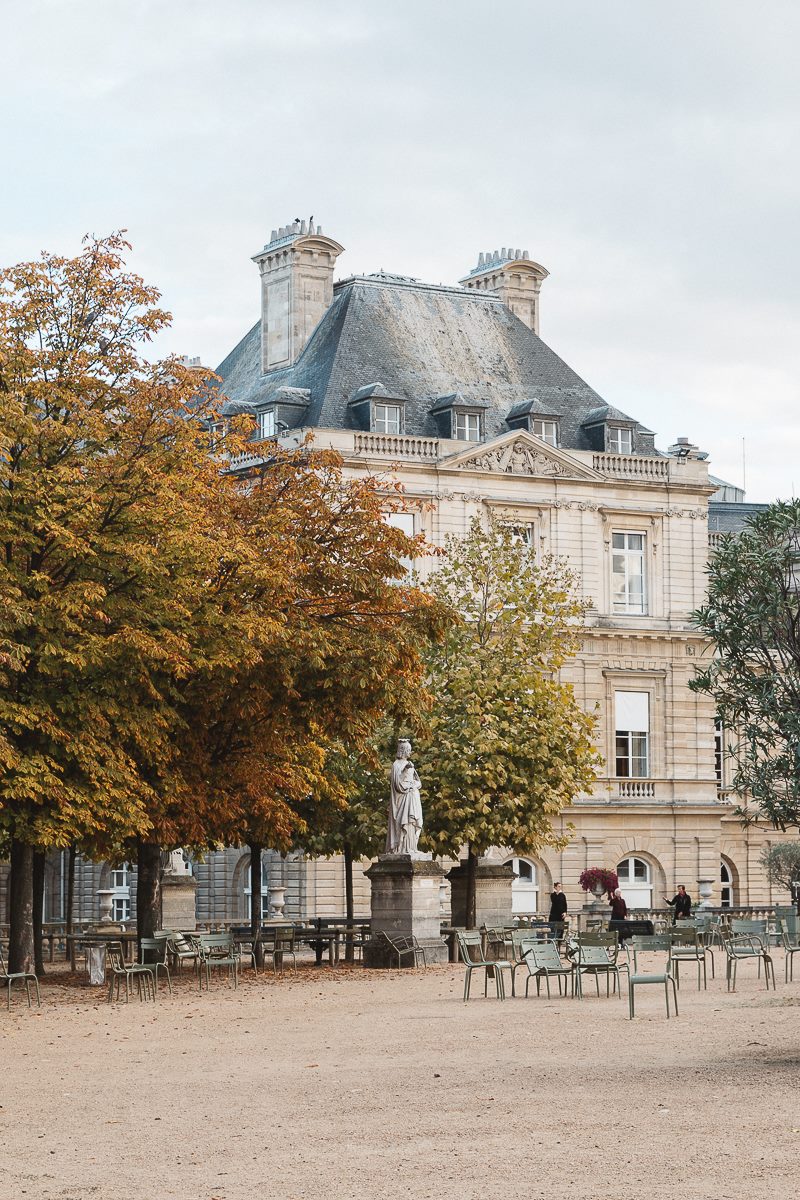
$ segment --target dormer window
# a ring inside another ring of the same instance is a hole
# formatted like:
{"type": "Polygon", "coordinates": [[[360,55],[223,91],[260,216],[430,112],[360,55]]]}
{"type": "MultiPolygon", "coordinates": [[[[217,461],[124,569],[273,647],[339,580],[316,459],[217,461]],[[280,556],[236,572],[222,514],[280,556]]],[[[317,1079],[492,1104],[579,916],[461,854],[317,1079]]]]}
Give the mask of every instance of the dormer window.
{"type": "Polygon", "coordinates": [[[631,429],[619,426],[607,425],[606,430],[606,436],[607,450],[612,453],[623,454],[633,454],[633,434],[631,429]]]}
{"type": "Polygon", "coordinates": [[[269,438],[274,437],[276,433],[276,420],[274,408],[271,408],[258,413],[258,421],[257,436],[260,441],[269,438]]]}
{"type": "Polygon", "coordinates": [[[558,421],[549,419],[532,418],[531,432],[552,447],[558,447],[558,421]]]}
{"type": "Polygon", "coordinates": [[[400,435],[403,431],[403,406],[398,404],[390,404],[373,402],[372,411],[371,428],[373,432],[392,435],[400,435]]]}
{"type": "Polygon", "coordinates": [[[227,433],[227,421],[223,420],[218,420],[210,423],[209,428],[209,443],[212,450],[216,449],[224,439],[227,433]]]}
{"type": "Polygon", "coordinates": [[[476,442],[481,440],[481,414],[454,410],[452,417],[452,436],[457,440],[476,442]]]}
{"type": "Polygon", "coordinates": [[[514,430],[526,430],[550,446],[559,447],[559,417],[540,398],[532,397],[525,400],[515,403],[509,411],[506,417],[508,428],[514,430]]]}
{"type": "Polygon", "coordinates": [[[405,433],[405,397],[392,395],[379,381],[358,389],[351,397],[348,403],[349,414],[352,425],[359,429],[382,435],[397,436],[405,433]]]}
{"type": "Polygon", "coordinates": [[[484,411],[487,406],[482,400],[465,397],[459,392],[438,397],[430,411],[439,437],[468,442],[480,442],[484,435],[484,411]]]}

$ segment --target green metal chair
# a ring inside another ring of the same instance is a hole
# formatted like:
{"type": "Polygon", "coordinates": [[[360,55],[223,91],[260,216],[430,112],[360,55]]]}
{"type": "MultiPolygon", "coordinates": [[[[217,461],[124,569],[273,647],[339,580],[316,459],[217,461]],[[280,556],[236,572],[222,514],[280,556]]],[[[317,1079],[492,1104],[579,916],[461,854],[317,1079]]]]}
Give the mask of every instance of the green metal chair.
{"type": "Polygon", "coordinates": [[[701,986],[701,974],[703,990],[707,990],[706,948],[700,941],[697,928],[688,924],[684,926],[677,924],[670,931],[668,935],[671,943],[671,959],[675,981],[678,988],[680,987],[679,972],[681,962],[695,962],[697,966],[697,986],[699,991],[701,986]]]}
{"type": "Polygon", "coordinates": [[[719,917],[710,913],[698,912],[693,919],[699,942],[711,964],[712,981],[715,977],[715,961],[714,954],[711,948],[716,942],[721,944],[719,933],[721,922],[719,917]]]}
{"type": "Polygon", "coordinates": [[[36,991],[37,1005],[41,1008],[41,1002],[38,978],[33,972],[17,972],[9,973],[6,968],[2,953],[2,949],[0,946],[0,983],[7,983],[7,1007],[10,1012],[11,990],[13,982],[19,980],[24,981],[29,1009],[31,1005],[30,982],[34,982],[36,991]]]}
{"type": "Polygon", "coordinates": [[[579,999],[583,999],[582,978],[587,973],[595,978],[597,995],[600,996],[599,979],[601,975],[606,978],[607,990],[607,997],[611,995],[610,984],[613,979],[615,989],[621,994],[620,977],[620,968],[617,963],[617,944],[616,933],[594,933],[581,935],[576,939],[569,939],[567,945],[567,958],[574,965],[576,993],[579,999]]]}
{"type": "Polygon", "coordinates": [[[132,982],[136,983],[140,1002],[152,999],[156,1002],[156,989],[153,971],[151,967],[141,963],[129,964],[125,962],[121,943],[110,941],[106,947],[106,966],[109,973],[109,988],[107,1000],[112,1003],[116,986],[116,1000],[120,999],[120,989],[124,979],[125,985],[126,1004],[130,1001],[132,982]]]}
{"type": "Polygon", "coordinates": [[[202,992],[202,977],[205,972],[207,988],[210,988],[211,969],[216,968],[227,968],[229,980],[233,978],[234,988],[238,988],[238,968],[241,962],[231,933],[202,933],[191,938],[192,942],[197,945],[200,956],[200,969],[199,974],[200,988],[202,992]]]}
{"type": "Polygon", "coordinates": [[[493,972],[498,1000],[505,1000],[505,988],[503,974],[505,970],[511,970],[512,963],[506,959],[498,960],[488,958],[484,951],[482,934],[478,931],[465,930],[457,933],[460,952],[465,968],[464,1003],[469,999],[472,973],[476,970],[484,970],[485,974],[484,996],[488,996],[488,984],[490,968],[493,972]]]}
{"type": "Polygon", "coordinates": [[[142,964],[149,967],[153,974],[156,994],[158,985],[158,974],[160,970],[166,977],[170,994],[171,994],[171,979],[167,960],[168,946],[169,940],[168,936],[157,936],[153,938],[140,938],[141,960],[142,964]]]}
{"type": "Polygon", "coordinates": [[[785,982],[793,981],[793,955],[800,951],[800,943],[798,943],[796,936],[792,940],[788,923],[784,920],[780,920],[779,927],[781,939],[781,943],[785,952],[785,982]]]}
{"type": "Polygon", "coordinates": [[[524,962],[529,973],[526,979],[525,996],[528,997],[531,978],[536,980],[537,997],[540,995],[541,981],[543,977],[546,983],[548,1000],[551,998],[550,977],[556,977],[560,996],[562,996],[561,980],[565,980],[563,994],[565,999],[567,995],[566,977],[570,978],[572,995],[574,998],[576,972],[574,963],[565,965],[560,956],[555,942],[530,942],[524,951],[524,962]]]}
{"type": "Polygon", "coordinates": [[[667,1016],[668,1020],[670,1016],[669,1001],[669,986],[672,985],[676,1017],[678,1013],[677,990],[676,980],[672,968],[672,958],[673,942],[669,935],[654,935],[652,936],[634,936],[626,948],[629,959],[628,986],[629,1010],[629,1018],[633,1020],[635,1013],[635,990],[637,986],[656,985],[664,985],[667,1016]],[[666,967],[664,971],[653,973],[639,972],[638,955],[645,952],[666,953],[666,967]],[[630,957],[632,953],[632,971],[630,967],[630,957]]]}
{"type": "Polygon", "coordinates": [[[795,906],[775,906],[775,929],[777,944],[782,946],[783,940],[781,926],[781,922],[785,922],[790,941],[793,945],[798,942],[798,914],[795,906]]]}
{"type": "Polygon", "coordinates": [[[421,960],[423,968],[427,969],[425,949],[419,945],[415,935],[389,935],[385,930],[381,934],[390,947],[390,962],[393,955],[397,956],[397,968],[401,969],[403,957],[411,957],[415,968],[419,966],[421,960]]]}
{"type": "Polygon", "coordinates": [[[757,961],[759,976],[762,961],[765,969],[765,983],[768,991],[771,974],[774,989],[776,986],[773,961],[766,946],[766,922],[743,922],[733,921],[730,932],[722,931],[723,948],[726,954],[726,978],[728,991],[736,990],[736,969],[739,961],[757,961]],[[757,924],[765,926],[762,937],[755,933],[734,933],[733,925],[757,924]]]}
{"type": "Polygon", "coordinates": [[[170,930],[161,932],[167,935],[168,949],[168,954],[172,961],[173,968],[177,966],[178,974],[182,973],[183,962],[191,963],[194,971],[199,973],[200,957],[200,951],[196,944],[191,940],[191,936],[187,936],[179,932],[170,930]]]}
{"type": "Polygon", "coordinates": [[[511,964],[512,996],[515,996],[515,983],[516,971],[521,967],[526,965],[525,954],[529,947],[540,944],[537,935],[527,927],[512,930],[511,943],[511,964]]]}
{"type": "Polygon", "coordinates": [[[274,974],[278,974],[278,969],[283,972],[284,957],[291,956],[294,974],[297,975],[297,969],[295,945],[296,934],[293,925],[285,927],[275,927],[273,945],[271,953],[274,974]]]}

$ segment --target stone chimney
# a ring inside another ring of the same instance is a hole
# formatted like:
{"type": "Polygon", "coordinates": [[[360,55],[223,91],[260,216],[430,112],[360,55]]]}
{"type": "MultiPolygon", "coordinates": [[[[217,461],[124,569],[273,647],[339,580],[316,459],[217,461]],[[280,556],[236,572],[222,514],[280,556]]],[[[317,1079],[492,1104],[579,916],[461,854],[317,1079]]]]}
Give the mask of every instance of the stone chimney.
{"type": "Polygon", "coordinates": [[[261,278],[261,320],[262,372],[292,365],[297,360],[333,298],[333,275],[336,259],[343,250],[341,245],[323,234],[319,225],[314,226],[313,217],[309,221],[297,219],[289,225],[272,231],[269,243],[252,259],[259,267],[261,278]]]}
{"type": "Polygon", "coordinates": [[[459,283],[466,288],[494,292],[511,311],[535,333],[539,334],[539,294],[542,283],[549,273],[544,267],[530,260],[528,251],[503,247],[500,251],[480,252],[477,266],[459,283]]]}

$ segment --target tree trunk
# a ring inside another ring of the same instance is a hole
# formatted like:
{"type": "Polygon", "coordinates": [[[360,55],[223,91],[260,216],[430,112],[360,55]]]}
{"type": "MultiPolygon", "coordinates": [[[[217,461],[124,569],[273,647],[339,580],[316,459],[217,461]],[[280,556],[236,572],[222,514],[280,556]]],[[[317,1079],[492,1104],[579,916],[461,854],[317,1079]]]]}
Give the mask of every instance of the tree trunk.
{"type": "Polygon", "coordinates": [[[70,935],[73,931],[74,907],[75,873],[76,873],[76,847],[74,844],[69,847],[68,858],[68,868],[67,889],[65,923],[65,932],[70,935]]]}
{"type": "Polygon", "coordinates": [[[34,970],[37,975],[44,975],[43,940],[44,897],[45,873],[45,854],[39,850],[33,853],[32,874],[32,884],[33,906],[32,918],[33,928],[34,960],[34,970]]]}
{"type": "Polygon", "coordinates": [[[476,891],[478,856],[474,851],[471,842],[468,846],[467,873],[466,898],[465,906],[466,910],[466,929],[476,929],[476,891]]]}
{"type": "Polygon", "coordinates": [[[138,938],[152,938],[160,927],[161,921],[161,850],[160,845],[139,840],[137,844],[137,932],[138,938]]]}
{"type": "Polygon", "coordinates": [[[343,847],[345,878],[346,924],[348,928],[345,939],[345,961],[351,964],[354,960],[353,932],[352,928],[354,917],[353,884],[353,854],[352,845],[345,840],[343,847]]]}
{"type": "Polygon", "coordinates": [[[9,887],[10,915],[8,969],[9,973],[33,970],[34,949],[33,932],[33,849],[28,845],[15,839],[11,842],[11,871],[9,887]]]}
{"type": "Polygon", "coordinates": [[[259,969],[263,966],[263,947],[261,938],[262,916],[262,854],[263,848],[260,843],[253,842],[249,844],[250,856],[250,886],[251,898],[250,931],[256,964],[259,969]]]}
{"type": "MultiPolygon", "coordinates": [[[[69,847],[67,892],[65,920],[65,934],[70,935],[74,930],[74,900],[76,865],[76,848],[74,844],[69,847]]],[[[76,945],[74,941],[66,941],[69,953],[70,969],[74,972],[76,968],[76,945]]]]}

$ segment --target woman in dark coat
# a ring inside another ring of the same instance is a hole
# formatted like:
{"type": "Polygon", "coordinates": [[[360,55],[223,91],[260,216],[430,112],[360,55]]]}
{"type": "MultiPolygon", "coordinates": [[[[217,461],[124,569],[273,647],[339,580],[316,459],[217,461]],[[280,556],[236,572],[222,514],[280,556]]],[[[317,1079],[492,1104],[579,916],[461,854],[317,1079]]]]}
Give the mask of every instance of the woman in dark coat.
{"type": "Polygon", "coordinates": [[[624,921],[627,916],[627,905],[618,887],[612,894],[611,901],[611,921],[624,921]]]}
{"type": "Polygon", "coordinates": [[[554,885],[554,890],[550,896],[550,911],[548,919],[550,926],[550,931],[551,937],[555,939],[563,928],[563,923],[566,919],[567,907],[567,899],[561,888],[561,884],[557,881],[554,885]]]}
{"type": "Polygon", "coordinates": [[[627,905],[618,887],[611,895],[611,918],[609,922],[609,931],[617,931],[620,947],[624,942],[626,937],[630,936],[630,928],[626,919],[627,915],[627,905]]]}

